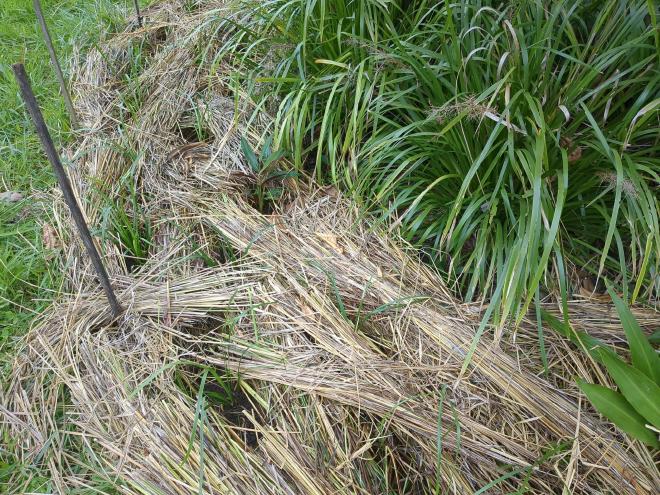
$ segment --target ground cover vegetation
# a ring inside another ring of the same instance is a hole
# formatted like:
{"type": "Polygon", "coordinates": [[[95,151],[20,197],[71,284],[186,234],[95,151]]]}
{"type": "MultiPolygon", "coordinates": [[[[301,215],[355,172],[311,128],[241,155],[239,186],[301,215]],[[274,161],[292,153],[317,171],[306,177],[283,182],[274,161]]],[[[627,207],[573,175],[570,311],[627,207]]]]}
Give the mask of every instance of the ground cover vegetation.
{"type": "Polygon", "coordinates": [[[497,307],[492,316],[499,321],[524,315],[534,297],[591,289],[603,277],[610,278],[627,301],[657,304],[660,231],[658,220],[658,95],[659,85],[656,7],[653,2],[481,1],[298,1],[242,2],[243,22],[229,21],[235,32],[221,53],[240,58],[240,78],[250,85],[257,110],[268,109],[275,117],[271,131],[277,145],[289,150],[295,167],[312,171],[319,180],[342,184],[367,206],[379,205],[385,218],[395,214],[406,238],[420,246],[466,300],[488,300],[497,307]]]}
{"type": "MultiPolygon", "coordinates": [[[[24,63],[52,136],[58,146],[64,145],[71,137],[68,118],[48,55],[31,3],[20,0],[3,0],[0,16],[0,193],[18,193],[9,200],[0,200],[0,336],[0,353],[8,353],[15,336],[22,334],[35,315],[46,307],[59,289],[59,271],[47,260],[53,256],[48,244],[48,229],[51,222],[49,205],[42,209],[43,192],[50,191],[54,184],[54,178],[23,106],[11,69],[11,64],[19,62],[24,63]]],[[[71,58],[80,55],[96,42],[100,31],[111,33],[123,24],[126,2],[99,0],[92,2],[81,2],[74,0],[50,0],[41,2],[55,45],[67,76],[71,58]]]]}
{"type": "MultiPolygon", "coordinates": [[[[34,320],[61,291],[62,269],[58,259],[54,233],[55,215],[49,194],[54,185],[54,178],[21,100],[11,69],[11,63],[24,63],[52,137],[59,149],[73,139],[65,108],[31,2],[24,0],[3,0],[0,6],[0,379],[4,384],[17,350],[17,342],[34,320]]],[[[123,27],[128,1],[98,0],[83,2],[76,0],[42,0],[42,7],[57,51],[66,76],[70,75],[71,60],[81,56],[98,41],[101,33],[110,34],[123,27]]],[[[10,453],[15,440],[3,429],[0,439],[0,492],[10,481],[16,492],[25,493],[48,488],[52,484],[35,465],[22,463],[10,453]]]]}
{"type": "MultiPolygon", "coordinates": [[[[657,444],[657,336],[648,337],[659,320],[652,308],[658,291],[657,35],[651,2],[564,2],[288,1],[226,3],[214,0],[175,0],[144,9],[144,28],[134,18],[108,27],[112,35],[73,58],[72,88],[83,128],[62,153],[126,314],[113,321],[58,193],[49,194],[55,254],[46,266],[61,268],[61,295],[22,342],[1,393],[4,449],[0,477],[10,493],[44,490],[68,493],[515,493],[590,492],[651,493],[660,483],[654,460],[657,444]],[[599,278],[608,278],[610,294],[593,298],[599,278]]],[[[37,144],[20,111],[13,128],[37,144]]],[[[35,222],[35,238],[43,244],[43,229],[35,222]]]]}

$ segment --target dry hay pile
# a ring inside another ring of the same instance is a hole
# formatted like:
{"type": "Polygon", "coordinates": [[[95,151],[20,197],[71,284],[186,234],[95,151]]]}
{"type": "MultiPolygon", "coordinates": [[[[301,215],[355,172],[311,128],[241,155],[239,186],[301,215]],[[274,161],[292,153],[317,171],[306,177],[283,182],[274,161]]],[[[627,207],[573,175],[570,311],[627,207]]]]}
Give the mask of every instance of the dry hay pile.
{"type": "MultiPolygon", "coordinates": [[[[54,215],[67,271],[68,294],[30,331],[3,398],[3,411],[28,460],[45,463],[60,494],[102,479],[118,483],[122,493],[360,494],[405,493],[518,493],[653,493],[660,484],[651,454],[594,413],[573,384],[573,376],[608,383],[596,364],[554,335],[546,335],[550,374],[542,377],[535,324],[528,322],[496,344],[486,332],[479,341],[468,370],[460,371],[479,322],[479,315],[454,300],[438,276],[398,243],[369,226],[353,205],[335,191],[288,179],[279,184],[287,192],[271,212],[262,213],[254,207],[256,177],[243,162],[239,137],[248,135],[256,145],[269,120],[245,122],[252,110],[230,75],[232,61],[213,58],[223,40],[223,20],[231,14],[220,3],[162,3],[147,11],[143,30],[132,24],[80,61],[74,88],[85,130],[69,154],[71,174],[91,225],[102,225],[112,204],[140,223],[151,222],[152,236],[148,260],[139,267],[105,235],[98,238],[125,314],[114,322],[60,200],[55,197],[54,215]],[[132,200],[126,200],[126,177],[136,191],[132,200]],[[196,142],[201,127],[205,140],[196,142]]],[[[577,325],[618,346],[622,339],[609,307],[593,312],[584,301],[570,306],[577,325]]],[[[643,327],[657,324],[656,314],[638,314],[643,327]]]]}

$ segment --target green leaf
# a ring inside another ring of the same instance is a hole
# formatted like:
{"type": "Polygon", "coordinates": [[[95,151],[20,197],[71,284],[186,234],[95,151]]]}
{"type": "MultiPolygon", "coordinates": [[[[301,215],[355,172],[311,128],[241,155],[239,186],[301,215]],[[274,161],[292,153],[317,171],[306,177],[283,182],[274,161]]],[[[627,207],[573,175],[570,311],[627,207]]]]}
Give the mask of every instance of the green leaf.
{"type": "Polygon", "coordinates": [[[660,385],[660,359],[653,349],[627,305],[608,287],[607,289],[615,305],[628,341],[631,353],[632,363],[634,367],[656,383],[656,385],[660,385]]]}
{"type": "Polygon", "coordinates": [[[242,151],[251,168],[255,172],[259,172],[259,163],[256,155],[253,150],[245,139],[245,138],[241,137],[241,141],[240,143],[242,151]]]}
{"type": "Polygon", "coordinates": [[[271,148],[273,139],[271,135],[265,139],[262,149],[261,155],[260,157],[262,161],[265,161],[267,157],[271,155],[271,148]]]}
{"type": "Polygon", "coordinates": [[[265,168],[266,167],[272,163],[274,163],[280,159],[285,155],[285,151],[283,150],[278,150],[273,153],[268,155],[263,159],[264,163],[265,168]]]}
{"type": "Polygon", "coordinates": [[[562,322],[549,313],[544,310],[540,310],[543,321],[547,323],[551,328],[565,337],[590,355],[598,363],[604,364],[602,356],[607,355],[617,358],[616,353],[608,346],[598,339],[591,336],[585,332],[580,331],[576,331],[567,323],[562,322]]]}
{"type": "Polygon", "coordinates": [[[633,408],[622,395],[608,388],[590,383],[578,378],[577,382],[580,388],[598,412],[614,423],[618,427],[632,437],[637,439],[654,448],[658,448],[658,441],[655,434],[645,426],[646,422],[633,408]]]}
{"type": "Polygon", "coordinates": [[[620,358],[605,354],[603,354],[602,358],[608,371],[618,386],[621,392],[626,399],[634,408],[641,415],[656,428],[660,428],[660,388],[650,379],[639,370],[623,362],[620,358]]]}
{"type": "Polygon", "coordinates": [[[656,330],[648,339],[650,344],[653,345],[660,345],[660,330],[656,330]]]}

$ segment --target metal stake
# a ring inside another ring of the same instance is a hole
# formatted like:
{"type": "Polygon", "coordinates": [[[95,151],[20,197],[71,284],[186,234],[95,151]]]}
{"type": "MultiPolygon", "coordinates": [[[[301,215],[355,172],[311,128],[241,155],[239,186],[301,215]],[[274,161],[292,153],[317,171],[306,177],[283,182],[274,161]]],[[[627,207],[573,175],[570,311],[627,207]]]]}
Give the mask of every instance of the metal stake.
{"type": "Polygon", "coordinates": [[[114,318],[120,316],[123,310],[115,296],[106,271],[101,260],[73,191],[67,175],[62,165],[47,128],[30,84],[29,79],[22,64],[14,64],[12,68],[20,89],[21,94],[33,121],[45,152],[53,168],[66,202],[70,210],[84,245],[95,269],[107,298],[114,318]]]}
{"type": "Polygon", "coordinates": [[[141,29],[143,27],[142,18],[140,13],[139,4],[139,0],[134,0],[134,4],[137,16],[138,24],[138,25],[141,29]]]}
{"type": "Polygon", "coordinates": [[[36,15],[39,22],[44,39],[46,45],[49,53],[51,62],[55,71],[56,77],[59,83],[62,95],[65,101],[65,105],[69,114],[71,125],[74,129],[78,127],[78,121],[72,101],[66,85],[62,71],[45,21],[41,7],[40,0],[34,0],[33,3],[36,15]]]}

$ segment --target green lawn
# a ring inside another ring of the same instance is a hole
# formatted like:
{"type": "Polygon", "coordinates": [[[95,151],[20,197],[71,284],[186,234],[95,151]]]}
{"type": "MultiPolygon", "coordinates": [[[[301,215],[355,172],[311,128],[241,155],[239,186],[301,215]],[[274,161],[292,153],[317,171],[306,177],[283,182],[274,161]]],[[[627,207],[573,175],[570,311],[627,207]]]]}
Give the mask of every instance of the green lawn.
{"type": "MultiPolygon", "coordinates": [[[[39,204],[40,193],[54,187],[54,178],[23,105],[11,69],[13,63],[22,62],[25,66],[53,139],[58,146],[65,144],[70,137],[68,118],[32,6],[25,0],[3,0],[0,18],[0,192],[15,191],[24,195],[24,201],[17,203],[0,202],[0,355],[6,355],[12,345],[13,337],[22,333],[29,324],[34,314],[47,305],[59,280],[58,270],[46,261],[42,241],[43,222],[48,222],[49,204],[39,204]]],[[[121,11],[132,4],[129,0],[96,0],[91,2],[82,0],[42,0],[42,7],[64,71],[68,72],[68,61],[75,45],[81,51],[98,37],[99,28],[114,25],[122,18],[121,11]]]]}
{"type": "MultiPolygon", "coordinates": [[[[54,187],[54,178],[21,101],[11,68],[12,63],[23,62],[56,145],[63,145],[70,136],[67,115],[39,28],[31,5],[25,0],[3,0],[0,19],[0,192],[15,191],[23,194],[24,200],[18,203],[0,202],[0,355],[4,363],[16,337],[26,329],[35,313],[47,306],[59,279],[58,270],[46,261],[42,243],[42,224],[48,221],[48,205],[40,205],[39,199],[40,193],[54,187]]],[[[101,0],[90,2],[79,0],[45,0],[42,6],[64,69],[67,73],[67,62],[75,43],[79,48],[94,40],[99,26],[118,18],[120,2],[101,0]]]]}
{"type": "MultiPolygon", "coordinates": [[[[31,3],[27,0],[2,0],[0,10],[0,192],[13,191],[21,193],[24,199],[16,203],[0,202],[0,381],[9,371],[18,338],[26,331],[35,315],[45,308],[57,292],[62,272],[42,244],[43,224],[49,222],[50,203],[41,200],[43,193],[55,186],[54,176],[42,152],[31,122],[23,106],[11,68],[12,63],[22,62],[25,66],[53,139],[57,146],[63,146],[71,137],[67,115],[31,3]]],[[[109,26],[120,26],[124,8],[132,8],[132,0],[42,0],[42,7],[64,71],[68,75],[68,63],[74,47],[83,50],[97,39],[100,33],[109,26]]],[[[11,439],[0,428],[0,493],[51,492],[50,480],[40,477],[38,467],[21,465],[11,453],[11,439]]]]}

